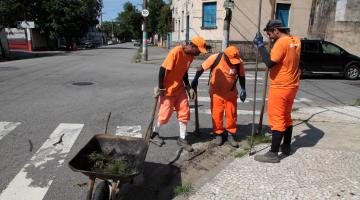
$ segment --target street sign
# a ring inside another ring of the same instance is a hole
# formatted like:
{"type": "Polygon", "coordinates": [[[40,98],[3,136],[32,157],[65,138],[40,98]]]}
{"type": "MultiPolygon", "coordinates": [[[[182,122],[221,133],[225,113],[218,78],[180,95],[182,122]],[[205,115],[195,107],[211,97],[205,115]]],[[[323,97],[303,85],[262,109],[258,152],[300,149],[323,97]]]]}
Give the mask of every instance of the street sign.
{"type": "Polygon", "coordinates": [[[148,17],[149,13],[150,12],[146,9],[143,9],[141,13],[143,17],[148,17]]]}
{"type": "Polygon", "coordinates": [[[35,28],[35,26],[34,21],[19,21],[18,24],[18,28],[35,28]]]}

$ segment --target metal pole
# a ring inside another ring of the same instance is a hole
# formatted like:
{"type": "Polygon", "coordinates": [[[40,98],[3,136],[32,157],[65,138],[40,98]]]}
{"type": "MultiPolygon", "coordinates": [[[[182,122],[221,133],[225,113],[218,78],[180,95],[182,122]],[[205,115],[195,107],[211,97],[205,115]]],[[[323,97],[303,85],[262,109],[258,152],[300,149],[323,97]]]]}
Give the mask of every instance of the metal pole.
{"type": "Polygon", "coordinates": [[[228,47],[229,43],[229,33],[230,25],[232,14],[232,10],[229,8],[227,7],[225,8],[226,14],[224,21],[223,33],[224,39],[222,45],[222,51],[223,51],[228,47]]]}
{"type": "MultiPolygon", "coordinates": [[[[147,17],[144,17],[143,28],[143,61],[147,61],[148,60],[148,56],[147,39],[147,17]]],[[[147,9],[147,0],[143,0],[143,9],[147,9]]]]}
{"type": "MultiPolygon", "coordinates": [[[[262,93],[262,105],[260,115],[259,123],[258,134],[262,134],[262,128],[263,120],[264,110],[265,102],[267,91],[268,77],[269,69],[266,67],[264,82],[262,93]]],[[[271,17],[272,21],[275,17],[275,12],[276,0],[272,0],[271,17]]],[[[272,43],[269,39],[269,52],[271,51],[272,43]]]]}
{"type": "Polygon", "coordinates": [[[186,44],[189,44],[189,21],[188,6],[188,0],[186,0],[186,13],[185,11],[186,17],[186,36],[185,34],[186,39],[185,37],[186,44]]]}
{"type": "MultiPolygon", "coordinates": [[[[253,111],[252,126],[251,139],[250,146],[249,155],[253,155],[252,150],[254,138],[255,128],[255,114],[256,100],[257,82],[258,62],[259,64],[259,50],[257,50],[256,57],[255,77],[254,81],[253,102],[253,111]]],[[[262,4],[262,0],[260,0],[258,13],[258,30],[256,31],[260,32],[261,16],[262,4]]]]}

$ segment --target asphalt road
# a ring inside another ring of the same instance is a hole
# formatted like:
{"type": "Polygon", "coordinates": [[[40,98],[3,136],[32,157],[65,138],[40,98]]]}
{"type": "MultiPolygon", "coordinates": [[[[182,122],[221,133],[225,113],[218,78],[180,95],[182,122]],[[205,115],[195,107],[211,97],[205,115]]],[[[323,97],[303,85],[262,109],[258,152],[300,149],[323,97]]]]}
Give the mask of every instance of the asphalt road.
{"type": "MultiPolygon", "coordinates": [[[[88,141],[92,136],[104,132],[107,114],[112,111],[112,115],[109,125],[109,133],[116,133],[117,127],[134,126],[140,127],[143,134],[149,122],[153,103],[153,88],[157,82],[158,66],[153,64],[136,64],[131,61],[137,50],[129,43],[89,50],[85,50],[68,53],[60,53],[51,56],[0,63],[0,196],[0,200],[21,199],[44,199],[48,200],[73,199],[84,199],[86,194],[86,187],[80,187],[76,184],[87,182],[87,177],[79,173],[74,172],[68,167],[67,163],[88,141]],[[80,86],[72,84],[79,82],[92,84],[80,86]],[[64,144],[56,144],[62,138],[64,144]]],[[[301,86],[294,107],[330,106],[339,105],[353,105],[360,96],[359,90],[360,81],[348,81],[338,77],[309,77],[301,81],[301,86]]],[[[179,148],[175,143],[178,136],[178,126],[174,114],[171,122],[161,129],[161,134],[166,140],[166,145],[160,148],[151,144],[146,160],[156,163],[167,163],[179,148]]],[[[238,103],[239,117],[238,121],[239,127],[247,125],[252,122],[252,104],[255,72],[247,71],[247,90],[248,100],[244,103],[238,103]]],[[[211,122],[207,92],[207,77],[205,73],[199,85],[200,125],[205,131],[210,131],[211,122]]],[[[261,90],[264,83],[264,73],[259,71],[258,76],[256,110],[258,114],[261,104],[261,90]]],[[[192,131],[194,127],[193,120],[189,125],[188,131],[192,131]]],[[[192,80],[194,73],[192,68],[189,73],[192,80]]]]}

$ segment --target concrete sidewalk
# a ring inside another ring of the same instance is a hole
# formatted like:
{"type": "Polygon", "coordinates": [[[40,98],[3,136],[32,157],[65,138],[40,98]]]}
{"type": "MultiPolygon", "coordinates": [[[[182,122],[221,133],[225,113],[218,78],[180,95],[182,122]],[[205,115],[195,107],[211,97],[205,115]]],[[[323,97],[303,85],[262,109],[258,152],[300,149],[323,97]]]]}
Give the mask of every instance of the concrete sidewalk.
{"type": "MultiPolygon", "coordinates": [[[[188,198],[192,200],[215,199],[237,200],[242,199],[360,199],[360,106],[345,106],[343,107],[326,107],[306,108],[300,109],[293,113],[294,122],[293,149],[293,154],[287,157],[283,156],[279,164],[260,163],[247,155],[241,158],[236,158],[229,162],[220,164],[220,170],[215,169],[206,176],[202,178],[193,185],[193,191],[188,198]]],[[[258,153],[263,153],[269,150],[269,144],[256,146],[258,153]]],[[[176,197],[179,199],[185,198],[183,197],[176,197]]]]}
{"type": "MultiPolygon", "coordinates": [[[[144,61],[141,63],[148,64],[161,65],[170,50],[165,48],[150,46],[148,49],[148,61],[144,61]]],[[[205,59],[204,57],[197,57],[193,62],[191,65],[192,68],[200,66],[203,63],[205,59]]],[[[245,62],[245,70],[252,71],[254,71],[256,67],[255,62],[245,62]]],[[[260,64],[259,62],[258,69],[260,71],[264,71],[266,68],[265,64],[261,62],[260,64]]]]}

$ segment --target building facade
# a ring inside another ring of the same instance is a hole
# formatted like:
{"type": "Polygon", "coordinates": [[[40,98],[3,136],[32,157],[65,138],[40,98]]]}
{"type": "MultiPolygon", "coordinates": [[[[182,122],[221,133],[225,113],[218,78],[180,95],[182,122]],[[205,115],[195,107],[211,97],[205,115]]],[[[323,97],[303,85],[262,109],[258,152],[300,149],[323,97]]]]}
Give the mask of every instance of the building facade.
{"type": "MultiPolygon", "coordinates": [[[[195,35],[199,35],[205,38],[212,51],[215,52],[221,51],[222,47],[222,42],[225,38],[224,33],[224,22],[226,14],[224,3],[228,0],[201,0],[197,1],[183,0],[172,0],[172,7],[173,25],[172,40],[174,44],[185,42],[187,31],[190,38],[195,35]]],[[[240,48],[243,58],[252,59],[255,51],[251,42],[257,30],[258,25],[259,7],[259,0],[235,0],[232,9],[232,17],[229,32],[229,43],[235,44],[240,48]]],[[[312,0],[277,0],[275,9],[277,18],[282,20],[284,24],[288,25],[291,29],[292,34],[302,37],[307,37],[311,12],[312,0]]],[[[271,10],[272,0],[262,0],[261,24],[260,27],[263,28],[271,17],[271,10]]]]}
{"type": "Polygon", "coordinates": [[[360,45],[356,45],[360,43],[360,0],[314,0],[312,7],[310,24],[309,31],[309,37],[316,38],[320,38],[337,44],[349,52],[356,55],[360,56],[360,45]]]}

